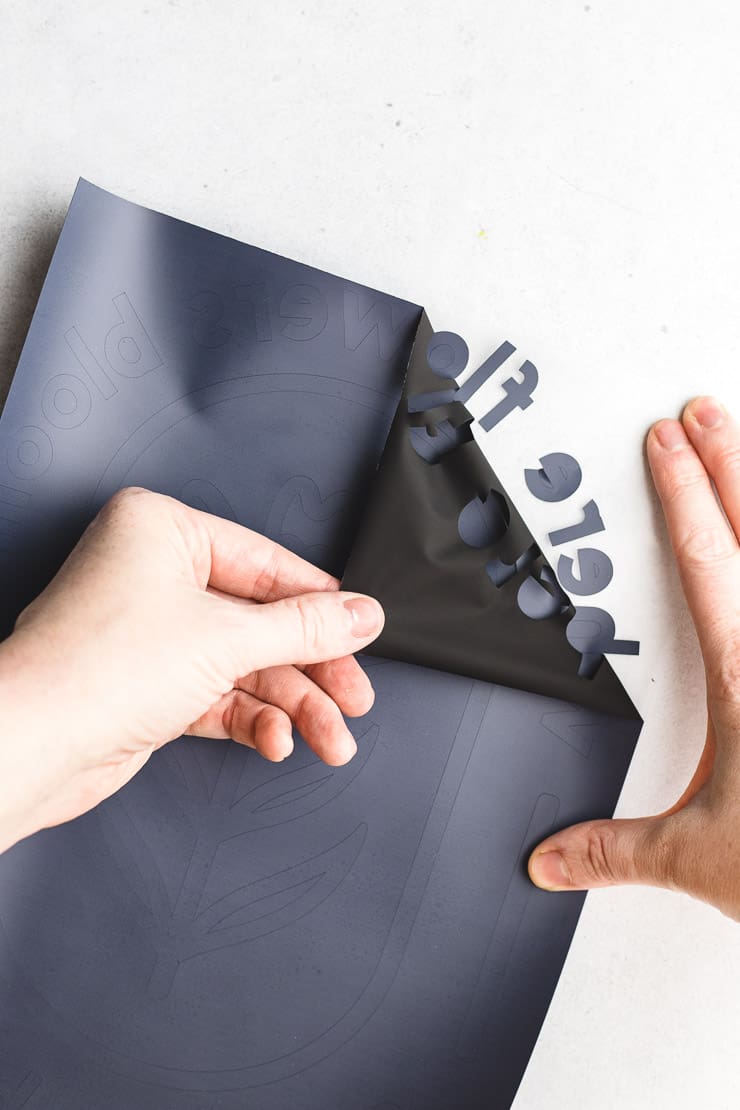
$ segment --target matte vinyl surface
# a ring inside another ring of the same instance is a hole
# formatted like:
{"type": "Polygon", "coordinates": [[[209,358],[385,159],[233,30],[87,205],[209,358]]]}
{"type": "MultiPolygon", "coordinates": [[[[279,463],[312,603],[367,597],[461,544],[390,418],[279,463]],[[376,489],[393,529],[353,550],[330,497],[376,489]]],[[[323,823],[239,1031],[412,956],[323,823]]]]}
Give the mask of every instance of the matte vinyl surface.
{"type": "MultiPolygon", "coordinates": [[[[370,715],[353,723],[359,754],[345,769],[324,767],[300,742],[292,759],[276,767],[234,744],[185,738],[167,747],[117,796],[68,826],[41,832],[0,857],[0,1091],[11,1107],[228,1110],[440,1110],[509,1107],[548,1005],[581,907],[579,897],[539,893],[526,879],[523,860],[534,843],[556,826],[613,810],[640,724],[560,700],[408,663],[367,657],[378,699],[370,715]]],[[[40,589],[99,505],[123,484],[143,484],[249,525],[341,574],[397,407],[420,314],[418,307],[134,206],[81,182],[70,210],[0,425],[0,549],[6,632],[20,606],[40,589]]]]}

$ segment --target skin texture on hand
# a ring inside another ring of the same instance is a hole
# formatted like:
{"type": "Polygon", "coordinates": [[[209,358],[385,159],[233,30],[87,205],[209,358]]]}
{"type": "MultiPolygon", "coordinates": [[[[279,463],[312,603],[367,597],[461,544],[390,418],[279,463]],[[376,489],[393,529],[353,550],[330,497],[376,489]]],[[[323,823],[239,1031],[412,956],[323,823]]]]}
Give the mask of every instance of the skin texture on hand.
{"type": "Polygon", "coordinates": [[[682,797],[665,813],[642,819],[586,822],[554,834],[536,848],[529,860],[529,875],[537,885],[549,890],[589,889],[637,882],[680,890],[716,906],[727,915],[740,921],[740,544],[740,428],[723,407],[712,398],[699,397],[686,406],[681,421],[661,420],[650,431],[647,441],[648,458],[702,652],[706,675],[708,721],[705,746],[693,777],[682,797]]]}
{"type": "Polygon", "coordinates": [[[13,633],[0,648],[0,850],[33,831],[78,816],[117,790],[141,768],[156,748],[184,733],[237,741],[278,762],[292,752],[294,725],[320,758],[333,766],[348,762],[357,748],[342,715],[360,716],[372,708],[372,686],[352,654],[368,645],[381,631],[384,618],[380,605],[369,597],[339,592],[337,580],[252,531],[146,490],[129,489],[117,494],[98,515],[49,586],[20,616],[13,633]]]}

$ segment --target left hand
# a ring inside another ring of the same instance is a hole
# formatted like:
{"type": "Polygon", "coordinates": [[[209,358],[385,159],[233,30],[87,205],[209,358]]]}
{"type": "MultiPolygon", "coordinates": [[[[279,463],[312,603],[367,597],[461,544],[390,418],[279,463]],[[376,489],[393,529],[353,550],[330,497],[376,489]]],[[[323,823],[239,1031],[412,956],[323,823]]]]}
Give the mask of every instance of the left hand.
{"type": "Polygon", "coordinates": [[[372,686],[352,654],[368,645],[381,631],[384,613],[376,600],[338,590],[337,580],[254,532],[146,490],[123,490],[104,507],[50,585],[19,617],[13,634],[0,645],[0,851],[22,835],[83,813],[128,781],[158,747],[184,733],[242,742],[271,760],[283,760],[293,749],[293,725],[319,756],[333,766],[349,761],[357,747],[343,717],[366,714],[373,702],[372,686]]]}

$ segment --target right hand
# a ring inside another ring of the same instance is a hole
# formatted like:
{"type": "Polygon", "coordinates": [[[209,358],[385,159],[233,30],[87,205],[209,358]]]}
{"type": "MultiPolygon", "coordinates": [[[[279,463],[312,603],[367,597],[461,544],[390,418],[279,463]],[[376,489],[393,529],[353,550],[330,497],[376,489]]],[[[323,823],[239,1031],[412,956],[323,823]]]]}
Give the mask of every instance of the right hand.
{"type": "Polygon", "coordinates": [[[647,443],[648,458],[663,509],[686,597],[694,620],[705,665],[708,715],[705,745],[692,780],[679,800],[663,814],[638,819],[589,821],[554,834],[537,847],[529,862],[529,876],[545,890],[582,890],[631,883],[651,884],[683,891],[714,905],[731,918],[740,919],[740,544],[740,429],[724,408],[711,398],[699,397],[687,406],[681,420],[660,420],[650,431],[647,443]]]}

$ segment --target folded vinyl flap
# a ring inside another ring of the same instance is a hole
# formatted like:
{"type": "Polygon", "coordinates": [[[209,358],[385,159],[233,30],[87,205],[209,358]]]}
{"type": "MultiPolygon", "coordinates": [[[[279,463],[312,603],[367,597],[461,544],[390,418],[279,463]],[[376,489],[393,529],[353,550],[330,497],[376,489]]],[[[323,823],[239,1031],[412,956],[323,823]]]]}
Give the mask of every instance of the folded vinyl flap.
{"type": "Polygon", "coordinates": [[[374,654],[444,670],[561,699],[622,716],[639,716],[607,660],[603,657],[590,678],[578,673],[582,654],[567,641],[566,628],[576,612],[469,430],[470,412],[457,400],[433,408],[433,413],[413,412],[419,406],[408,399],[440,391],[441,381],[429,368],[426,352],[433,330],[425,312],[418,327],[404,390],[343,580],[344,588],[368,593],[380,599],[386,614],[385,630],[369,651],[374,654]],[[426,430],[432,418],[434,436],[426,430]],[[441,445],[440,436],[454,443],[441,445]]]}

